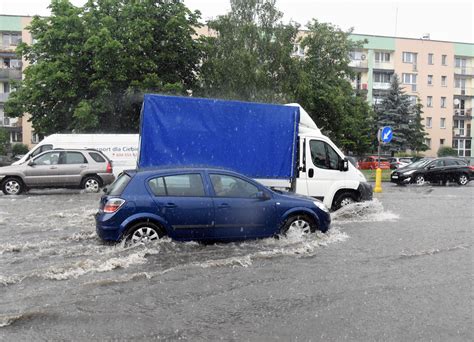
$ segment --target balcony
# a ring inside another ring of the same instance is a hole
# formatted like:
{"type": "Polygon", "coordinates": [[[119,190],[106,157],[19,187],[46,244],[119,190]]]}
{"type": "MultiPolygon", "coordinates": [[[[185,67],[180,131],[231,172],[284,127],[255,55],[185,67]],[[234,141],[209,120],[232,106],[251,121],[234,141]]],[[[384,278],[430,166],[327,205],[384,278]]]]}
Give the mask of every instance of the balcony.
{"type": "Polygon", "coordinates": [[[367,60],[351,60],[349,64],[349,68],[350,67],[358,69],[368,69],[368,64],[367,60]]]}
{"type": "Polygon", "coordinates": [[[474,67],[455,67],[454,70],[455,75],[472,76],[474,76],[474,67]]]}
{"type": "Polygon", "coordinates": [[[0,117],[0,127],[17,127],[18,125],[18,118],[0,117]]]}
{"type": "Polygon", "coordinates": [[[382,90],[387,90],[391,88],[391,84],[389,83],[374,82],[373,85],[373,89],[382,90]]]}
{"type": "Polygon", "coordinates": [[[376,70],[389,70],[393,71],[394,69],[394,64],[389,62],[374,62],[374,64],[373,68],[376,70]]]}
{"type": "Polygon", "coordinates": [[[474,96],[474,88],[468,87],[464,87],[466,88],[454,88],[454,95],[461,96],[474,96]]]}
{"type": "Polygon", "coordinates": [[[22,73],[21,69],[17,68],[0,68],[0,79],[12,79],[21,80],[22,78],[22,73]]]}
{"type": "Polygon", "coordinates": [[[470,109],[454,109],[453,119],[458,120],[472,120],[472,108],[468,108],[470,109]]]}

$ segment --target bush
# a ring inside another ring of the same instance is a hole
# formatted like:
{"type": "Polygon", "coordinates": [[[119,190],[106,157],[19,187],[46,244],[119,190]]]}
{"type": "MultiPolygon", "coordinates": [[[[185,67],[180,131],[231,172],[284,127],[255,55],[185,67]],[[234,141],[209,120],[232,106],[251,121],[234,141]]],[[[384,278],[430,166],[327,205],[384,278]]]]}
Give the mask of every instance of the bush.
{"type": "Polygon", "coordinates": [[[440,147],[437,153],[438,157],[453,156],[458,156],[458,152],[454,149],[451,147],[445,146],[441,146],[443,147],[440,147]]]}
{"type": "Polygon", "coordinates": [[[23,155],[27,153],[29,150],[28,146],[24,144],[20,143],[16,144],[15,143],[12,147],[12,152],[13,156],[19,155],[23,155]]]}
{"type": "Polygon", "coordinates": [[[0,127],[0,155],[6,155],[10,146],[10,136],[9,132],[5,129],[0,127]]]}

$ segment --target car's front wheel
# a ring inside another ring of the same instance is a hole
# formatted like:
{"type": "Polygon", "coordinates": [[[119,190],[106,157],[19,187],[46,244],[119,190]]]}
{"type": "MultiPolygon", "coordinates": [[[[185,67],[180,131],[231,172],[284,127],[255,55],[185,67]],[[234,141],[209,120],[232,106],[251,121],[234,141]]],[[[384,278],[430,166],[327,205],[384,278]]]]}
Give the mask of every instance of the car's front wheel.
{"type": "Polygon", "coordinates": [[[282,226],[280,230],[280,235],[287,235],[291,231],[296,231],[301,232],[305,234],[314,233],[317,227],[314,221],[306,215],[295,215],[288,218],[282,226]]]}
{"type": "Polygon", "coordinates": [[[469,177],[465,174],[464,173],[460,175],[459,176],[457,181],[459,185],[466,185],[469,181],[469,177]]]}
{"type": "Polygon", "coordinates": [[[85,177],[82,184],[82,188],[87,192],[92,192],[96,193],[99,192],[101,184],[100,180],[95,176],[88,176],[86,177],[85,177]]]}
{"type": "Polygon", "coordinates": [[[149,222],[143,222],[135,225],[129,230],[125,237],[125,243],[134,245],[141,243],[149,243],[158,240],[164,236],[165,234],[162,228],[153,223],[149,222]]]}
{"type": "Polygon", "coordinates": [[[16,178],[11,177],[6,179],[2,182],[2,190],[5,195],[17,195],[21,194],[24,190],[24,186],[22,181],[16,178]]]}
{"type": "Polygon", "coordinates": [[[350,192],[341,192],[337,197],[334,202],[333,206],[333,210],[337,210],[343,207],[356,202],[357,200],[354,194],[350,192]]]}
{"type": "Polygon", "coordinates": [[[417,185],[424,185],[426,181],[425,180],[424,176],[422,175],[417,175],[414,180],[417,185]]]}

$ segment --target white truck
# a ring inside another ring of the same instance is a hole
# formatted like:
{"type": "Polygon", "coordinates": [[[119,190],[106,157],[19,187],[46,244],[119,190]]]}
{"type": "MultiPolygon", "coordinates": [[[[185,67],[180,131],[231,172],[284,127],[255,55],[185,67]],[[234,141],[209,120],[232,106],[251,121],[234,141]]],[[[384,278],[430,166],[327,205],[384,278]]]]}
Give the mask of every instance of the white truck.
{"type": "Polygon", "coordinates": [[[112,161],[113,167],[113,171],[116,176],[125,169],[132,169],[136,168],[138,155],[139,134],[53,134],[44,139],[24,156],[12,165],[22,164],[32,158],[45,151],[53,149],[78,149],[89,148],[98,150],[105,154],[112,161]]]}
{"type": "Polygon", "coordinates": [[[299,104],[277,105],[146,94],[142,110],[140,129],[140,149],[138,167],[143,168],[149,167],[184,166],[201,165],[227,168],[244,174],[271,188],[294,191],[299,194],[310,196],[322,200],[327,207],[336,210],[340,207],[356,201],[368,200],[372,199],[372,186],[366,182],[364,175],[350,163],[336,145],[322,133],[306,111],[299,104]]]}

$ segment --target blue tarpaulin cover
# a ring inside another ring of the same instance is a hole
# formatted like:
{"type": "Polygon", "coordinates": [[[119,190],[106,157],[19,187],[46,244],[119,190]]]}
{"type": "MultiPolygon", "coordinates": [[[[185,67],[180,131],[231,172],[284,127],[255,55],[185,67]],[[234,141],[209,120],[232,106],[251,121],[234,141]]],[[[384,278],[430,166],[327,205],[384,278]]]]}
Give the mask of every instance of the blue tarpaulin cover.
{"type": "Polygon", "coordinates": [[[295,169],[299,107],[276,105],[186,97],[167,96],[147,94],[144,98],[141,116],[139,168],[170,166],[205,166],[225,168],[239,172],[253,178],[277,178],[288,179],[293,178],[295,169]]]}

